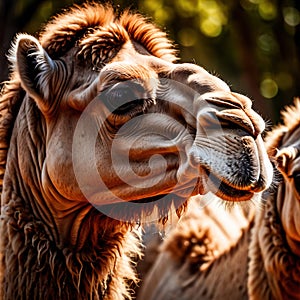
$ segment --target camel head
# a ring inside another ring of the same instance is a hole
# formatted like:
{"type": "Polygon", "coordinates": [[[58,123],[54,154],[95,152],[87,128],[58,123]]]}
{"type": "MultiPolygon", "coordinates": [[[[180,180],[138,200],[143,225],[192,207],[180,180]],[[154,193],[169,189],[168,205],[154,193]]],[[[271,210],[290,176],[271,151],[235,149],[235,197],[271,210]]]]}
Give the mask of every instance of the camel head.
{"type": "Polygon", "coordinates": [[[283,120],[283,124],[274,129],[267,138],[267,146],[270,156],[275,158],[274,159],[278,169],[282,175],[283,179],[281,183],[279,184],[276,196],[276,207],[281,220],[281,223],[285,232],[285,236],[290,248],[296,255],[300,256],[300,223],[299,219],[300,215],[300,143],[299,139],[300,131],[300,103],[299,99],[296,99],[294,105],[286,108],[286,110],[282,112],[283,120]]]}
{"type": "Polygon", "coordinates": [[[261,135],[264,130],[264,121],[251,107],[251,101],[243,95],[232,92],[226,83],[194,64],[177,63],[172,44],[159,29],[140,16],[127,11],[116,16],[112,8],[90,3],[80,8],[76,7],[53,19],[45,28],[39,38],[24,34],[18,36],[11,54],[11,59],[26,95],[19,111],[19,132],[17,137],[19,162],[22,175],[32,190],[38,189],[46,200],[41,204],[56,212],[52,215],[63,217],[80,209],[88,210],[91,204],[109,216],[122,218],[121,214],[149,212],[157,205],[162,217],[172,204],[179,210],[189,196],[212,192],[224,200],[235,202],[250,200],[269,186],[272,178],[272,168],[264,149],[261,135]],[[34,165],[27,157],[31,149],[40,147],[39,156],[34,165]],[[34,116],[34,121],[28,120],[30,114],[34,116]]]}

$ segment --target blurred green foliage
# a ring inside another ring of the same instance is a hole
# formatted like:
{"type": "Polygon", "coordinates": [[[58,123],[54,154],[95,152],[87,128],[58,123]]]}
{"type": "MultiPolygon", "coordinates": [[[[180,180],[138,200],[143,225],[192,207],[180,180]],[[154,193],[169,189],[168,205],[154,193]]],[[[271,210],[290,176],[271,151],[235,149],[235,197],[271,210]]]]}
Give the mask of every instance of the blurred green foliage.
{"type": "MultiPolygon", "coordinates": [[[[116,0],[111,2],[120,9],[130,7],[152,19],[159,26],[166,31],[179,50],[181,61],[194,62],[204,67],[209,71],[219,76],[232,86],[233,90],[243,93],[254,99],[254,106],[264,116],[274,122],[278,120],[280,107],[293,101],[293,97],[300,95],[300,1],[294,0],[145,0],[136,1],[116,0]]],[[[0,52],[1,59],[8,47],[7,40],[11,40],[14,34],[19,31],[32,33],[36,32],[49,17],[60,9],[72,3],[80,3],[84,1],[58,0],[2,0],[0,7],[4,13],[0,26],[1,30],[7,30],[10,34],[0,34],[0,42],[3,47],[0,52]]],[[[0,69],[1,80],[5,79],[6,72],[0,69]]]]}

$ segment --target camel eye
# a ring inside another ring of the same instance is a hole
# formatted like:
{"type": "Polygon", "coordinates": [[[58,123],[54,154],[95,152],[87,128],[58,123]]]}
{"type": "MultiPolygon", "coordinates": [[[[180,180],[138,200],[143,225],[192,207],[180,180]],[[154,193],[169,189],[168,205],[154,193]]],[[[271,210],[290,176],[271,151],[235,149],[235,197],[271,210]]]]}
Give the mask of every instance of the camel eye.
{"type": "Polygon", "coordinates": [[[144,105],[145,100],[143,96],[145,93],[143,87],[139,84],[131,82],[120,82],[109,88],[103,91],[101,95],[100,94],[101,99],[107,107],[111,112],[117,115],[134,114],[139,113],[143,111],[144,105]]]}
{"type": "Polygon", "coordinates": [[[300,193],[300,172],[297,172],[293,174],[294,182],[295,187],[299,195],[300,193]]]}

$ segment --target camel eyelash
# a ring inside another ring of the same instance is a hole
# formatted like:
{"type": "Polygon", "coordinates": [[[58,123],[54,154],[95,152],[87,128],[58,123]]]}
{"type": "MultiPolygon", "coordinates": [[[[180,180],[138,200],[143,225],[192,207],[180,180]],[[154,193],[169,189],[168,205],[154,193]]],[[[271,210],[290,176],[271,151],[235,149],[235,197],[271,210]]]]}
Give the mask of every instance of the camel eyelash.
{"type": "Polygon", "coordinates": [[[113,114],[121,116],[130,114],[128,115],[131,117],[135,116],[136,114],[145,112],[148,107],[152,105],[155,101],[148,97],[144,89],[140,84],[132,82],[120,82],[103,91],[100,96],[101,99],[106,106],[113,114]]]}

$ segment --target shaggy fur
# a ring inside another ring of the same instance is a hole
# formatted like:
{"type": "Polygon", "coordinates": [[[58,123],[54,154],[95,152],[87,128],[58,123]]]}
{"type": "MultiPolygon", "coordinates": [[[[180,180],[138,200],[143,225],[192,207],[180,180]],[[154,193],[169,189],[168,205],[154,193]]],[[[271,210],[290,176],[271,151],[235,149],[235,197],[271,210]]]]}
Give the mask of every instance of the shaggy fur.
{"type": "Polygon", "coordinates": [[[87,215],[82,234],[88,237],[80,251],[70,248],[59,249],[49,236],[48,228],[40,221],[35,220],[28,204],[14,193],[12,193],[12,198],[8,204],[3,207],[3,220],[7,225],[8,236],[4,237],[2,243],[7,246],[6,259],[5,263],[8,267],[10,272],[5,273],[5,284],[4,288],[7,292],[6,299],[13,299],[69,299],[122,299],[130,296],[126,283],[136,280],[131,261],[139,252],[138,232],[120,222],[108,219],[106,216],[100,215],[98,211],[93,210],[87,215]],[[99,231],[100,225],[104,229],[100,236],[99,231]],[[34,272],[25,272],[28,267],[34,272]],[[13,254],[9,252],[12,248],[13,254]],[[19,293],[25,291],[24,295],[19,293]],[[95,234],[88,234],[90,232],[95,234]]]}
{"type": "Polygon", "coordinates": [[[201,207],[207,200],[211,200],[212,194],[204,198],[200,197],[191,199],[187,212],[181,219],[176,228],[172,230],[160,247],[160,253],[154,262],[152,269],[147,274],[138,294],[138,299],[150,299],[154,300],[173,299],[189,300],[194,299],[208,300],[215,299],[235,299],[247,293],[245,279],[247,269],[242,267],[247,264],[247,244],[249,240],[248,228],[253,223],[253,208],[246,206],[242,209],[238,206],[231,207],[229,211],[215,198],[213,203],[201,207]],[[229,288],[233,281],[238,288],[233,290],[229,288]],[[233,265],[232,260],[240,262],[233,265]],[[222,289],[216,288],[222,283],[222,289]],[[202,284],[208,282],[210,284],[202,284]]]}
{"type": "MultiPolygon", "coordinates": [[[[228,232],[228,225],[231,219],[224,220],[221,215],[217,216],[216,220],[205,227],[206,218],[210,220],[212,215],[207,207],[200,214],[193,211],[188,211],[177,228],[172,232],[160,247],[161,251],[143,284],[139,299],[148,300],[171,299],[192,300],[190,299],[212,300],[231,299],[236,300],[249,299],[253,300],[278,299],[300,299],[300,271],[299,244],[291,248],[287,241],[287,233],[284,229],[282,220],[289,217],[282,212],[283,201],[299,202],[299,195],[293,194],[285,188],[292,179],[283,172],[283,178],[276,189],[264,193],[263,197],[264,201],[263,205],[255,210],[251,208],[245,224],[245,220],[235,226],[242,229],[241,238],[230,237],[223,248],[218,245],[220,237],[214,233],[219,230],[228,232]]],[[[278,157],[279,149],[287,150],[292,142],[294,147],[299,147],[300,100],[296,99],[294,105],[286,108],[282,113],[283,124],[277,126],[268,134],[266,143],[268,151],[279,168],[282,164],[278,157]]],[[[296,156],[290,157],[288,161],[289,166],[300,157],[296,156]]],[[[230,212],[228,217],[232,218],[237,212],[230,212]]],[[[299,226],[299,218],[296,217],[295,226],[299,226]]],[[[295,241],[300,239],[299,234],[295,237],[295,241]]],[[[299,171],[299,165],[293,168],[299,171]]],[[[218,214],[222,214],[221,208],[218,214]]],[[[290,216],[293,212],[289,211],[290,216]]]]}
{"type": "MultiPolygon", "coordinates": [[[[84,245],[80,245],[76,248],[61,248],[57,246],[52,235],[45,224],[34,217],[36,208],[25,197],[20,197],[21,191],[13,189],[17,184],[3,186],[3,181],[6,165],[14,163],[7,160],[13,128],[25,93],[21,87],[18,74],[13,71],[9,80],[5,85],[1,93],[0,144],[0,181],[6,200],[1,203],[1,263],[0,274],[1,280],[0,299],[116,299],[131,298],[131,284],[137,281],[133,261],[140,256],[140,233],[130,225],[114,220],[102,215],[95,209],[91,208],[85,217],[84,224],[80,230],[80,236],[86,236],[84,245]],[[30,273],[25,271],[29,268],[35,271],[30,273]]],[[[101,37],[94,34],[94,28],[103,26],[115,20],[116,16],[112,7],[91,3],[80,7],[76,5],[53,18],[40,33],[39,40],[52,58],[59,57],[77,45],[78,49],[78,59],[84,60],[92,58],[90,62],[91,66],[98,67],[109,58],[103,51],[119,42],[129,38],[142,42],[150,53],[170,61],[175,61],[175,51],[164,33],[139,15],[127,11],[123,13],[119,21],[126,31],[120,29],[120,36],[112,36],[110,45],[101,45],[101,37]],[[92,47],[89,43],[95,40],[99,41],[99,48],[92,47]],[[100,56],[104,61],[98,61],[100,56]]],[[[42,160],[44,155],[43,140],[32,141],[33,153],[39,148],[37,159],[42,160]]],[[[39,113],[34,103],[29,110],[33,115],[33,120],[37,120],[39,113]]],[[[43,130],[43,124],[31,124],[37,128],[43,130]]],[[[17,181],[22,179],[20,174],[15,174],[17,181]]],[[[111,34],[108,27],[107,35],[111,34]]],[[[106,44],[108,39],[104,36],[106,44]]],[[[106,51],[111,55],[112,51],[106,51]]]]}

